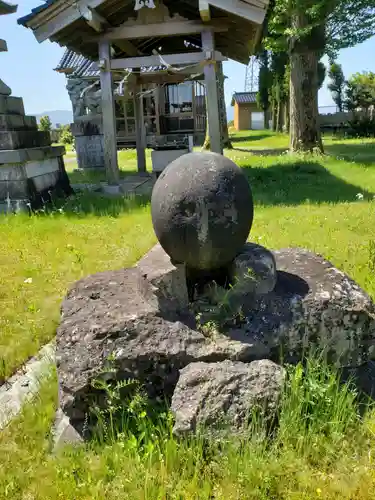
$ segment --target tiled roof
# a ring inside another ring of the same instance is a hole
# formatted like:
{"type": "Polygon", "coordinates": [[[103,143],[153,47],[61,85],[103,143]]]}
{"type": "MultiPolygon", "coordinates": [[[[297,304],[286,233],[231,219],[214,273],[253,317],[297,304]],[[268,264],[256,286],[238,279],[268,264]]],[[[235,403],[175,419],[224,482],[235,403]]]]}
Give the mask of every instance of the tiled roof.
{"type": "Polygon", "coordinates": [[[44,0],[46,1],[42,4],[36,7],[27,15],[17,20],[18,24],[25,26],[27,22],[33,18],[33,17],[49,7],[51,5],[57,1],[55,0],[44,0]]]}
{"type": "Polygon", "coordinates": [[[257,92],[235,92],[232,97],[232,101],[231,105],[233,106],[235,103],[240,104],[246,104],[257,103],[256,98],[257,92]]]}
{"type": "MultiPolygon", "coordinates": [[[[97,65],[97,63],[78,54],[71,50],[66,49],[58,65],[55,69],[55,71],[67,74],[71,78],[100,78],[100,71],[97,65]]],[[[160,66],[153,66],[149,67],[140,68],[142,73],[148,73],[160,71],[167,68],[160,66]]]]}

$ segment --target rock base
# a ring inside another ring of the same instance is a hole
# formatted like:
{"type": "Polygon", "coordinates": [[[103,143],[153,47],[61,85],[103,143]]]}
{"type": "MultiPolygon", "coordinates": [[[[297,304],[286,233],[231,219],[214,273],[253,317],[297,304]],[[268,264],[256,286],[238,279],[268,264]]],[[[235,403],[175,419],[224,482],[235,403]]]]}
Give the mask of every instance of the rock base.
{"type": "Polygon", "coordinates": [[[216,413],[224,411],[232,429],[244,422],[246,412],[263,403],[269,417],[275,411],[284,371],[275,362],[301,360],[312,349],[324,351],[331,362],[344,367],[359,367],[373,357],[375,340],[375,309],[370,297],[352,280],[321,257],[302,249],[289,249],[272,252],[256,245],[246,245],[234,262],[231,272],[238,279],[231,289],[209,288],[220,292],[213,296],[204,290],[193,305],[189,301],[185,267],[173,265],[160,246],[156,245],[134,268],[96,274],[77,282],[69,292],[62,306],[62,319],[57,334],[57,360],[61,394],[61,409],[80,436],[88,413],[93,380],[104,378],[107,382],[134,379],[139,381],[151,399],[167,398],[176,414],[176,433],[194,427],[193,421],[208,424],[216,419],[216,413]],[[196,311],[205,306],[206,322],[201,324],[196,311]],[[231,399],[225,396],[234,392],[237,396],[231,399]],[[224,318],[215,313],[225,311],[224,318]],[[111,359],[111,371],[107,368],[111,359]]]}

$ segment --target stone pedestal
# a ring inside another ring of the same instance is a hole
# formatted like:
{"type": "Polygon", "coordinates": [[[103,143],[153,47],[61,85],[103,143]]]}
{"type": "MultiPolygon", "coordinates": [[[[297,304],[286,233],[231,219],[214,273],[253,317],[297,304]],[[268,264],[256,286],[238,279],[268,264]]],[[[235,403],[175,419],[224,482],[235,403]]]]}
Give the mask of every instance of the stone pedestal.
{"type": "Polygon", "coordinates": [[[38,131],[36,118],[32,116],[25,116],[24,107],[22,98],[5,95],[0,93],[0,212],[15,212],[27,207],[37,208],[49,200],[54,193],[65,196],[71,194],[72,190],[65,170],[63,158],[65,147],[51,147],[50,133],[38,131]]]}
{"type": "Polygon", "coordinates": [[[88,169],[104,169],[104,145],[102,121],[101,115],[86,116],[76,120],[71,126],[72,133],[75,138],[75,145],[78,165],[79,169],[87,170],[88,169]]]}
{"type": "Polygon", "coordinates": [[[153,150],[151,154],[152,162],[152,170],[154,174],[158,177],[162,172],[170,163],[178,158],[183,155],[189,153],[189,149],[173,149],[167,150],[163,149],[161,150],[153,150]]]}

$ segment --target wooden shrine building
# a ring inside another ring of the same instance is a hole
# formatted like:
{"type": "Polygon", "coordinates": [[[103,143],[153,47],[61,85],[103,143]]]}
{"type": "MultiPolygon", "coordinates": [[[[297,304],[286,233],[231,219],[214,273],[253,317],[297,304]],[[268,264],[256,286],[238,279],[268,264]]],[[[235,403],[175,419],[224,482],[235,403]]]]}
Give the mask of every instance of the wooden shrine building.
{"type": "Polygon", "coordinates": [[[91,60],[97,61],[100,77],[103,134],[104,138],[105,165],[109,183],[118,183],[116,105],[114,80],[116,74],[122,74],[128,92],[135,96],[135,108],[134,112],[138,167],[139,171],[145,171],[146,130],[143,118],[144,90],[146,85],[155,84],[181,83],[203,73],[206,92],[208,126],[212,151],[222,153],[223,138],[220,114],[225,107],[220,105],[220,97],[223,93],[218,87],[224,83],[220,75],[220,62],[230,59],[246,64],[260,38],[269,0],[73,0],[48,0],[17,22],[31,29],[39,42],[49,39],[91,60]],[[145,73],[142,68],[162,67],[164,71],[145,73]]]}
{"type": "MultiPolygon", "coordinates": [[[[204,141],[206,132],[206,106],[204,77],[203,72],[193,77],[187,75],[188,81],[173,83],[171,77],[169,83],[157,83],[147,84],[142,90],[144,95],[142,104],[144,125],[146,129],[146,146],[151,148],[160,137],[166,137],[172,140],[181,136],[192,135],[194,145],[202,145],[204,141]]],[[[66,75],[68,92],[71,99],[74,118],[82,112],[92,116],[101,111],[101,99],[95,99],[95,89],[100,89],[100,71],[96,62],[67,49],[54,71],[66,75]],[[91,85],[94,91],[88,93],[89,99],[83,98],[83,102],[76,103],[78,94],[91,85]],[[81,110],[77,109],[81,104],[88,109],[81,110]]],[[[134,93],[124,92],[120,94],[115,92],[115,112],[117,139],[117,148],[136,147],[136,132],[135,119],[136,97],[134,93]]],[[[165,66],[142,68],[142,75],[150,79],[153,74],[156,80],[167,73],[165,66]]],[[[119,85],[123,77],[122,73],[113,73],[114,85],[119,85]]]]}

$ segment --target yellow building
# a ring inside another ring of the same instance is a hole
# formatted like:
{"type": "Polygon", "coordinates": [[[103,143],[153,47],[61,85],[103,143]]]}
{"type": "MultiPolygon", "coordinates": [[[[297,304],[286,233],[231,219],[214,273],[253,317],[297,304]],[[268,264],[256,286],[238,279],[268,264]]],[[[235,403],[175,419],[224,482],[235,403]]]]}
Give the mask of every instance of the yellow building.
{"type": "Polygon", "coordinates": [[[234,106],[234,126],[236,130],[258,130],[264,128],[264,113],[258,106],[256,98],[256,92],[237,92],[233,94],[231,105],[234,106]]]}

